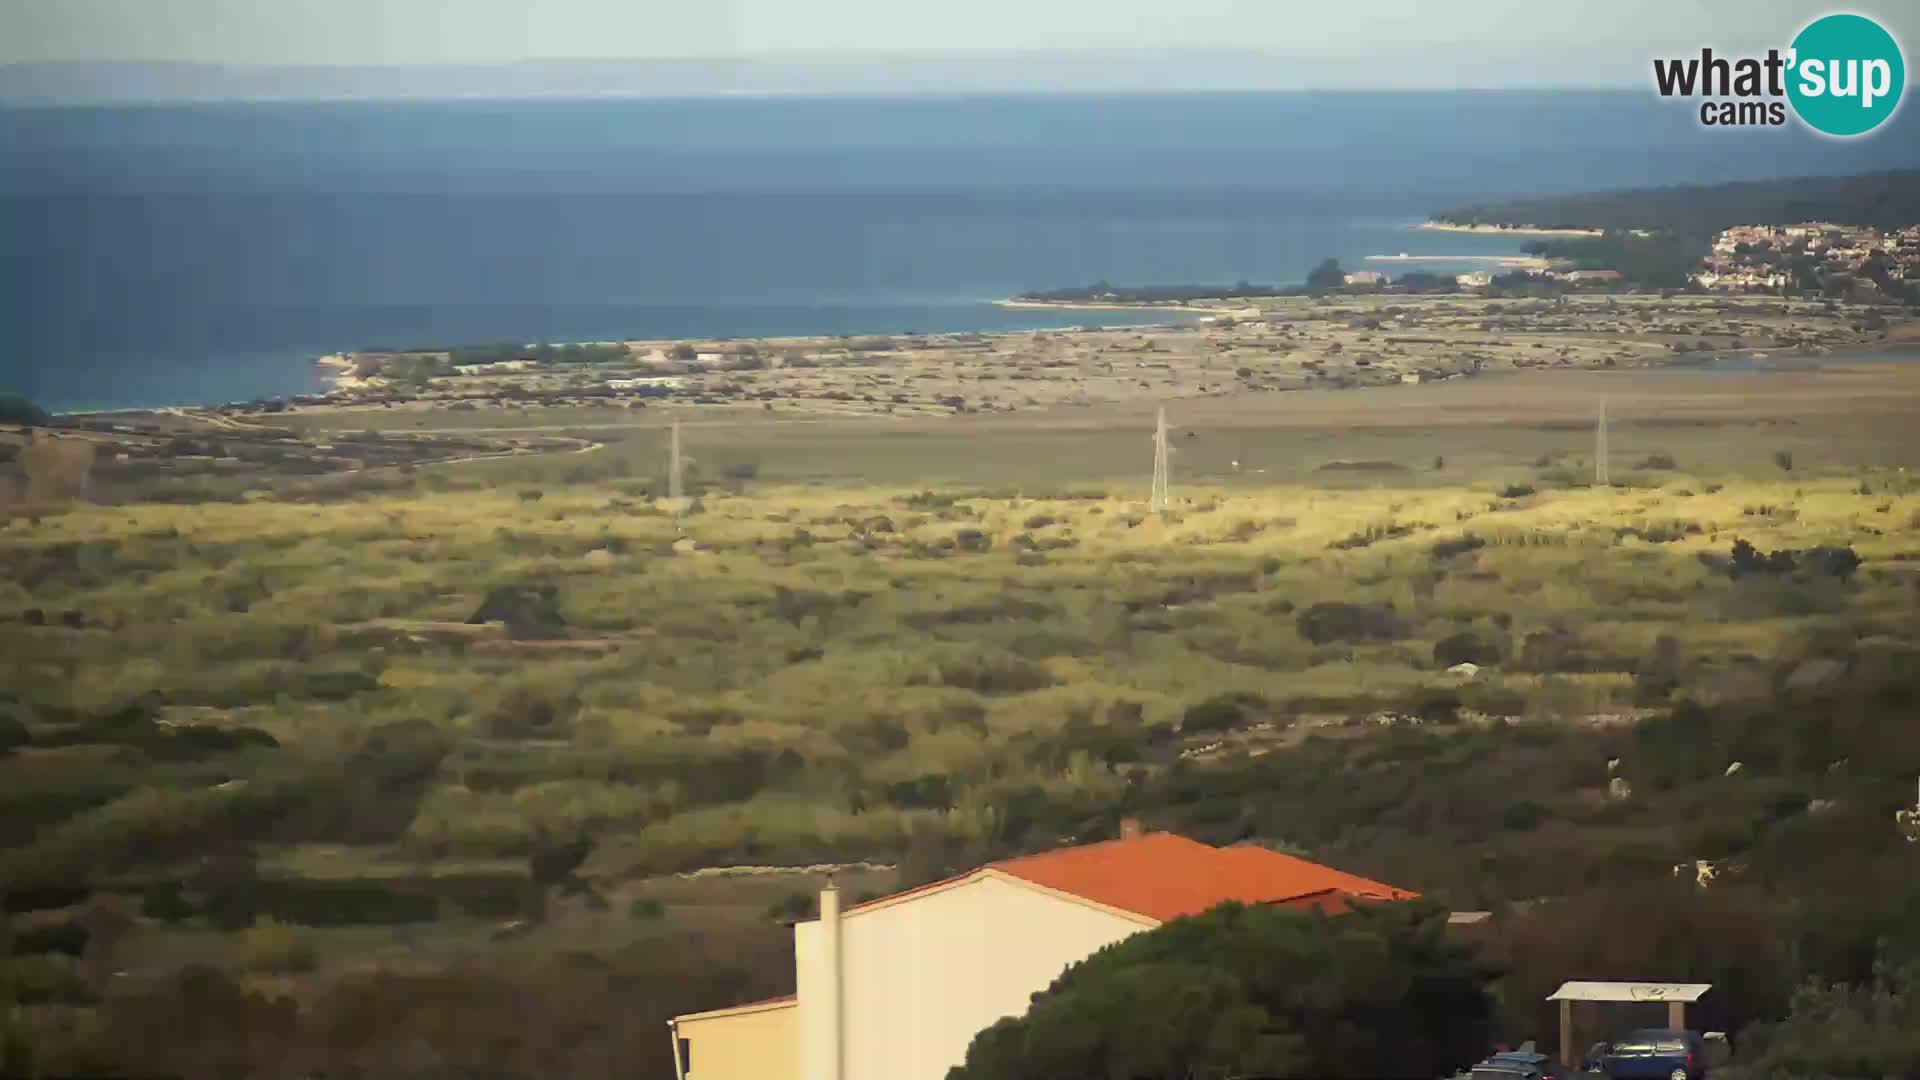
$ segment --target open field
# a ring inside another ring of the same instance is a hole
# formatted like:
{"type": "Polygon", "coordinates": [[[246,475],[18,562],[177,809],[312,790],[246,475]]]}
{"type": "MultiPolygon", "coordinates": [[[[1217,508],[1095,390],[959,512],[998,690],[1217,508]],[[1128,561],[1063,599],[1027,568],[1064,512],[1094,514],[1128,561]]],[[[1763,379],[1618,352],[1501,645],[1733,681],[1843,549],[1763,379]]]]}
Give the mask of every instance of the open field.
{"type": "MultiPolygon", "coordinates": [[[[664,405],[727,412],[752,410],[784,418],[910,417],[1000,414],[1208,399],[1254,400],[1283,392],[1439,382],[1536,369],[1633,369],[1702,362],[1714,356],[1763,354],[1769,362],[1805,364],[1839,352],[1914,342],[1917,325],[1902,307],[1763,297],[1578,293],[1555,298],[1366,294],[1225,300],[1165,305],[1170,325],[994,334],[682,342],[642,341],[574,346],[574,355],[549,347],[483,346],[484,359],[526,357],[479,364],[469,351],[362,354],[334,394],[297,401],[299,424],[340,408],[359,414],[369,405],[394,413],[376,425],[454,432],[517,423],[522,413],[557,407],[583,410],[577,423],[619,423],[621,414],[664,405]]],[[[226,415],[246,418],[249,409],[235,405],[226,415]]],[[[1063,320],[1083,309],[1061,304],[1063,320]]],[[[255,418],[283,424],[287,413],[255,418]]]]}
{"type": "MultiPolygon", "coordinates": [[[[729,967],[725,950],[774,959],[813,873],[675,876],[713,867],[871,863],[842,877],[855,894],[910,884],[1001,854],[1107,834],[1123,812],[1219,842],[1255,838],[1472,907],[1665,880],[1696,859],[1737,860],[1768,881],[1819,872],[1831,829],[1890,830],[1920,743],[1831,704],[1818,739],[1776,721],[1733,721],[1782,700],[1909,678],[1920,645],[1920,364],[1829,362],[1817,372],[1488,371],[1474,378],[1362,390],[1239,388],[1170,403],[1175,508],[1162,518],[1146,508],[1152,406],[1143,397],[1015,410],[834,417],[812,411],[652,402],[641,410],[538,404],[473,410],[322,407],[164,435],[278,448],[171,479],[165,503],[142,496],[153,474],[102,458],[88,500],[18,505],[0,528],[0,874],[17,890],[96,892],[129,914],[111,969],[154,981],[190,957],[227,968],[244,983],[324,1009],[395,972],[543,972],[553,957],[600,957],[594,978],[633,980],[638,1052],[656,1056],[663,1013],[781,991],[785,961],[729,967]],[[696,498],[677,520],[662,498],[666,429],[677,418],[696,498]],[[1859,569],[1803,554],[1790,567],[1731,563],[1737,539],[1763,552],[1850,549],[1859,569]],[[1611,416],[1611,487],[1592,487],[1596,407],[1611,416]],[[359,438],[381,451],[351,468],[336,461],[359,438]]],[[[109,992],[81,964],[38,976],[88,1002],[109,992]]],[[[192,418],[118,418],[165,465],[161,433],[192,418]]]]}
{"type": "MultiPolygon", "coordinates": [[[[631,486],[664,479],[665,428],[677,419],[687,434],[688,450],[712,478],[745,470],[769,480],[887,485],[956,483],[1011,493],[1063,483],[1110,487],[1118,494],[1139,483],[1151,461],[1152,402],[1064,405],[1012,414],[831,415],[814,411],[680,403],[676,399],[641,408],[543,404],[464,411],[435,408],[335,407],[247,417],[236,429],[176,416],[87,417],[66,434],[96,444],[91,486],[95,498],[142,502],[231,498],[292,484],[312,494],[349,489],[361,470],[390,485],[411,469],[423,469],[417,483],[443,489],[470,479],[620,480],[631,486]]],[[[1277,484],[1439,486],[1524,478],[1542,454],[1581,455],[1602,399],[1610,411],[1621,468],[1660,450],[1706,473],[1739,472],[1752,465],[1755,441],[1797,453],[1804,469],[1902,465],[1912,368],[1900,362],[1858,362],[1839,355],[1809,369],[1772,372],[1698,369],[1511,372],[1419,385],[1398,384],[1359,392],[1321,389],[1171,399],[1176,468],[1185,482],[1239,489],[1277,484]],[[1388,461],[1406,467],[1396,476],[1323,468],[1342,459],[1388,461]]],[[[15,453],[25,437],[0,431],[0,454],[15,453]]]]}
{"type": "MultiPolygon", "coordinates": [[[[1601,400],[1607,402],[1620,469],[1657,450],[1673,454],[1706,473],[1764,473],[1772,449],[1792,449],[1808,467],[1898,466],[1907,460],[1902,440],[1916,408],[1909,398],[1920,384],[1912,365],[1830,362],[1823,370],[1764,374],[1689,370],[1512,373],[1429,385],[1381,387],[1361,393],[1321,390],[1180,400],[1171,407],[1177,473],[1188,483],[1246,489],[1290,482],[1427,487],[1527,477],[1540,454],[1590,456],[1591,428],[1601,400]],[[1323,466],[1343,460],[1384,460],[1404,466],[1397,476],[1343,474],[1323,466]],[[1445,456],[1451,467],[1431,470],[1434,455],[1445,456]]],[[[663,407],[634,411],[550,407],[508,412],[453,414],[470,428],[439,428],[441,413],[426,421],[392,409],[301,413],[283,422],[312,431],[371,429],[383,431],[570,434],[610,444],[604,455],[578,465],[645,476],[661,471],[666,426],[680,420],[690,455],[704,455],[711,470],[751,463],[766,480],[879,484],[966,483],[1010,492],[1054,484],[1110,484],[1116,495],[1142,491],[1151,463],[1152,403],[1059,408],[1031,414],[949,417],[769,417],[757,410],[663,407]]],[[[507,460],[475,467],[503,477],[554,466],[507,460]]]]}

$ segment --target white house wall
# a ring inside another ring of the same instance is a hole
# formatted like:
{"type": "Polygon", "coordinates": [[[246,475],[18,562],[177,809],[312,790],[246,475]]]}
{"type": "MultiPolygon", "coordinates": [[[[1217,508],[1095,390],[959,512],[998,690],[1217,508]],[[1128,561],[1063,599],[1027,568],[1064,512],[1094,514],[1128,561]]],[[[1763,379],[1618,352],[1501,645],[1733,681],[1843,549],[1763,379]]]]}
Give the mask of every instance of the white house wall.
{"type": "Polygon", "coordinates": [[[830,1064],[830,1033],[827,1029],[829,1016],[822,1004],[824,994],[828,993],[831,980],[827,958],[822,947],[823,934],[819,921],[796,924],[794,928],[796,991],[799,1002],[799,1060],[802,1080],[833,1080],[836,1071],[830,1064]]]}
{"type": "MultiPolygon", "coordinates": [[[[1140,922],[990,876],[843,917],[843,1071],[838,1080],[943,1080],[949,1068],[961,1062],[974,1035],[1000,1018],[1025,1013],[1032,993],[1045,988],[1071,963],[1146,927],[1140,922]]],[[[819,922],[797,925],[795,941],[803,1080],[830,1080],[829,1035],[819,1003],[830,990],[819,922]]]]}

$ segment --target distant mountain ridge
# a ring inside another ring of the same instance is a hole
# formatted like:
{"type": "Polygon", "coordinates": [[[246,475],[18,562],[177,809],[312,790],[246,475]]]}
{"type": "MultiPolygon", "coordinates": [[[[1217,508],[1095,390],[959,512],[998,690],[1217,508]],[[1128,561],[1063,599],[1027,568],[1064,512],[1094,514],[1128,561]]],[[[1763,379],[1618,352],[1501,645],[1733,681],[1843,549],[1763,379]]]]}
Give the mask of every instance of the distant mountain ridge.
{"type": "Polygon", "coordinates": [[[173,102],[583,97],[661,97],[808,94],[828,95],[962,93],[1338,90],[1474,88],[1482,71],[1499,71],[1503,89],[1618,89],[1645,81],[1637,63],[1605,66],[1587,79],[1567,79],[1565,57],[1535,49],[1492,64],[1474,64],[1443,49],[1335,55],[1242,50],[1093,50],[886,54],[795,53],[709,58],[547,59],[497,63],[372,66],[263,66],[170,62],[43,62],[0,65],[0,105],[116,104],[173,102]]]}

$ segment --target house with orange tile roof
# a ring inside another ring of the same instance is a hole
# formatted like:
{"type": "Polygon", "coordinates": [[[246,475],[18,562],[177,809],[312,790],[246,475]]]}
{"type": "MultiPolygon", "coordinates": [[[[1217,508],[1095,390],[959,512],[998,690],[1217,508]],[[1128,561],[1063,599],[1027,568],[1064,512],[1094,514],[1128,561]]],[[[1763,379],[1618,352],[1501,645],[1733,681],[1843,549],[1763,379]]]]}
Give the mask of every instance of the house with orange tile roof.
{"type": "Polygon", "coordinates": [[[1144,833],[1127,821],[1119,838],[995,862],[957,876],[844,909],[832,884],[821,892],[819,917],[795,925],[796,996],[676,1017],[671,1023],[678,1080],[940,1080],[961,1061],[975,1034],[1003,1017],[1019,1015],[1067,966],[1135,933],[1230,902],[1338,912],[1351,904],[1412,899],[1415,893],[1254,845],[1215,847],[1169,833],[1144,833]]]}

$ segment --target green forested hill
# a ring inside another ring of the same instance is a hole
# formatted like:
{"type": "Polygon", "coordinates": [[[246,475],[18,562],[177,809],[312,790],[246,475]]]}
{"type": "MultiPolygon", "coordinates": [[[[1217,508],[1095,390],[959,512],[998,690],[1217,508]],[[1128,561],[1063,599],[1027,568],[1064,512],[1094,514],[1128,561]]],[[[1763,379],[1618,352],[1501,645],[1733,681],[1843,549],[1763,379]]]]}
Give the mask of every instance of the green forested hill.
{"type": "Polygon", "coordinates": [[[1449,223],[1578,228],[1659,230],[1685,235],[1708,235],[1738,224],[1778,224],[1813,221],[1895,228],[1920,222],[1920,170],[1910,169],[1856,175],[1739,182],[1715,185],[1687,185],[1481,203],[1453,208],[1434,214],[1435,220],[1449,223]]]}

